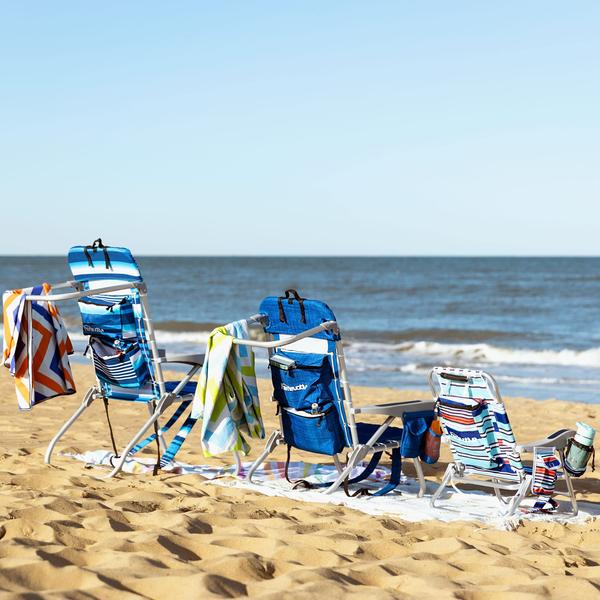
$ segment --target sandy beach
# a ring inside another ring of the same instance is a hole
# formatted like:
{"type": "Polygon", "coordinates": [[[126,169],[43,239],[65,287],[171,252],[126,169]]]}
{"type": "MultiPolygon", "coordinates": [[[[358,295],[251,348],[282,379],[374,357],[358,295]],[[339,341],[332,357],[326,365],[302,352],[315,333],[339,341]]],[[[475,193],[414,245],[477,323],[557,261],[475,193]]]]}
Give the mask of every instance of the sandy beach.
{"type": "MultiPolygon", "coordinates": [[[[522,598],[600,597],[600,524],[595,520],[581,526],[527,521],[515,531],[502,531],[474,522],[404,522],[394,517],[374,516],[339,506],[301,502],[208,484],[199,475],[122,475],[117,480],[100,481],[101,469],[85,469],[83,463],[58,455],[52,468],[42,464],[45,446],[62,421],[74,410],[93,378],[86,365],[74,365],[79,394],[48,401],[26,414],[17,411],[12,381],[5,368],[0,371],[2,406],[0,469],[0,590],[5,598],[67,597],[72,598],[210,598],[214,597],[307,598],[376,597],[380,599],[424,597],[469,599],[522,598]]],[[[510,397],[506,402],[518,440],[531,440],[581,419],[600,428],[600,406],[510,397]]],[[[59,450],[82,451],[110,447],[102,403],[97,402],[63,440],[59,450]]],[[[115,402],[111,411],[117,441],[123,444],[145,415],[145,407],[115,402]]],[[[356,405],[427,396],[421,393],[372,388],[353,388],[356,405]]],[[[574,483],[581,499],[600,503],[600,472],[589,473],[574,483]]],[[[180,460],[198,464],[211,463],[200,454],[197,433],[186,442],[180,460]]],[[[275,416],[269,401],[269,381],[259,382],[267,429],[275,427],[275,416]]],[[[445,449],[439,464],[425,469],[429,481],[439,480],[449,457],[445,449]]],[[[221,465],[230,461],[214,459],[221,465]]]]}

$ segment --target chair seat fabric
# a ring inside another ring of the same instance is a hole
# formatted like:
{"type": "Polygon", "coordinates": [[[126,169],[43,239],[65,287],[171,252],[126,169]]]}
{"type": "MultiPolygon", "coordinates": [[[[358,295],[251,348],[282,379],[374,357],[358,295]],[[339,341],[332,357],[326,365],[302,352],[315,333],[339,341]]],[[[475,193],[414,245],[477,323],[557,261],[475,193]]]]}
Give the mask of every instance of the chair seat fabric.
{"type": "MultiPolygon", "coordinates": [[[[150,384],[142,388],[122,388],[115,386],[111,386],[107,395],[109,399],[146,403],[158,399],[158,394],[154,393],[154,389],[150,384]]],[[[192,395],[195,393],[197,382],[188,382],[177,396],[192,395]]],[[[170,381],[165,383],[166,392],[171,392],[179,385],[180,381],[170,381]]]]}
{"type": "MultiPolygon", "coordinates": [[[[381,425],[376,424],[364,423],[356,423],[358,437],[359,439],[359,443],[364,444],[368,442],[368,441],[381,425]]],[[[402,428],[394,427],[388,427],[376,442],[388,443],[386,442],[396,442],[401,443],[403,432],[402,428]]]]}
{"type": "MultiPolygon", "coordinates": [[[[195,394],[196,388],[198,383],[194,381],[190,381],[184,386],[183,390],[180,391],[178,395],[180,396],[187,395],[191,395],[195,394]]],[[[180,381],[170,381],[165,383],[165,387],[167,392],[171,392],[179,385],[180,381]]]]}

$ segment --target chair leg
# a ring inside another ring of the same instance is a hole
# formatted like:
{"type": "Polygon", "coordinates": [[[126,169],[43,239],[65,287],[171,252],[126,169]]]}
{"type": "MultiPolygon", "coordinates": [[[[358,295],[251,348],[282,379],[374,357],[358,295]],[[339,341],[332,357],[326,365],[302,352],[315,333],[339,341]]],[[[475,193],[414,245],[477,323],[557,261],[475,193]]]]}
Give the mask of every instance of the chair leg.
{"type": "Polygon", "coordinates": [[[511,500],[508,505],[508,509],[505,516],[511,516],[515,513],[522,501],[526,497],[527,491],[531,486],[532,480],[532,476],[526,476],[518,489],[516,493],[511,500]]]}
{"type": "Polygon", "coordinates": [[[173,399],[171,395],[164,395],[158,402],[155,409],[150,417],[137,432],[123,451],[116,466],[113,469],[107,476],[103,477],[103,479],[108,479],[113,477],[120,472],[130,452],[137,443],[144,435],[147,431],[158,419],[166,408],[172,403],[173,399]]]}
{"type": "Polygon", "coordinates": [[[419,457],[415,457],[413,460],[417,477],[419,484],[419,491],[417,495],[418,498],[422,498],[425,494],[426,490],[426,482],[423,471],[421,463],[419,457]]]}
{"type": "MultiPolygon", "coordinates": [[[[494,487],[494,492],[496,497],[500,503],[500,504],[505,505],[509,503],[511,499],[505,499],[502,495],[499,487],[494,487]]],[[[498,480],[493,480],[494,483],[499,483],[498,480]]]]}
{"type": "Polygon", "coordinates": [[[445,472],[444,476],[440,485],[432,496],[430,500],[430,506],[434,508],[436,507],[435,504],[448,484],[452,481],[454,470],[454,463],[449,463],[445,472]]]}
{"type": "Polygon", "coordinates": [[[260,465],[264,462],[267,457],[284,439],[282,434],[278,429],[277,431],[272,432],[267,440],[263,451],[251,466],[248,472],[247,480],[252,483],[252,478],[260,465]]]}
{"type": "Polygon", "coordinates": [[[563,475],[568,490],[569,496],[573,511],[573,515],[576,516],[578,513],[578,505],[575,494],[571,477],[564,467],[565,461],[564,450],[561,450],[559,453],[561,461],[563,468],[563,475]]]}
{"type": "Polygon", "coordinates": [[[238,477],[240,473],[242,466],[240,457],[238,451],[233,451],[234,463],[234,477],[238,477]]]}
{"type": "Polygon", "coordinates": [[[364,456],[364,447],[358,446],[350,454],[346,467],[341,472],[337,478],[324,492],[326,494],[330,494],[337,490],[344,481],[346,479],[350,476],[353,469],[364,456]]]}
{"type": "Polygon", "coordinates": [[[60,439],[64,434],[91,404],[93,401],[97,392],[96,388],[90,388],[85,395],[80,406],[75,412],[63,425],[49,443],[44,458],[45,464],[51,464],[51,457],[55,446],[60,439]]]}
{"type": "Polygon", "coordinates": [[[344,469],[344,467],[341,461],[340,460],[338,455],[334,455],[333,458],[334,464],[338,473],[341,473],[344,469]]]}

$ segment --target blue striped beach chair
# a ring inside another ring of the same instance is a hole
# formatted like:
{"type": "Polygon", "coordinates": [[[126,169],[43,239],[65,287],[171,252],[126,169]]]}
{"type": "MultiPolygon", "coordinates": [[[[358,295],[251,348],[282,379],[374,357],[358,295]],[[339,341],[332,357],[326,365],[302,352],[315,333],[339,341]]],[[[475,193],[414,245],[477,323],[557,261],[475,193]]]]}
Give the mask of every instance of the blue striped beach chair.
{"type": "Polygon", "coordinates": [[[250,480],[257,469],[278,445],[287,445],[286,478],[294,485],[322,488],[328,494],[342,486],[348,495],[355,495],[366,490],[360,489],[350,493],[349,486],[360,482],[373,473],[384,453],[391,453],[391,473],[389,481],[373,495],[383,495],[395,489],[400,482],[402,457],[413,459],[420,487],[419,496],[425,493],[425,482],[419,458],[423,436],[433,418],[433,402],[420,400],[354,407],[347,375],[340,329],[332,311],[324,302],[300,298],[295,290],[287,290],[284,297],[267,297],[261,303],[258,314],[249,319],[260,326],[266,335],[267,341],[237,340],[233,343],[268,348],[274,398],[279,416],[280,427],[269,436],[264,450],[251,467],[248,474],[250,480]],[[328,457],[333,460],[338,472],[335,481],[321,484],[310,483],[304,480],[290,481],[288,474],[290,453],[293,448],[328,457]],[[378,424],[357,422],[354,415],[373,415],[384,419],[378,424]],[[390,426],[395,419],[403,420],[403,428],[390,426]],[[349,450],[347,462],[343,464],[341,454],[349,450]]]}
{"type": "Polygon", "coordinates": [[[202,366],[204,355],[168,355],[157,347],[148,308],[147,289],[137,264],[129,249],[104,246],[99,238],[92,245],[71,247],[67,259],[75,280],[53,286],[53,290],[60,288],[75,288],[74,292],[48,295],[46,299],[55,301],[74,299],[78,301],[84,334],[88,337],[87,354],[92,358],[97,382],[87,391],[79,408],[59,430],[46,449],[45,462],[50,464],[54,447],[61,437],[96,399],[102,399],[105,406],[113,448],[115,455],[111,461],[113,468],[108,477],[113,477],[121,470],[126,460],[151,442],[156,442],[159,454],[163,453],[162,461],[156,463],[155,472],[165,464],[165,455],[173,458],[188,432],[191,424],[187,421],[167,449],[164,435],[191,404],[196,385],[191,379],[202,366]],[[150,416],[120,454],[117,449],[108,413],[108,401],[124,401],[140,403],[147,406],[150,416]],[[162,368],[167,362],[189,365],[189,370],[180,381],[165,381],[162,368]],[[164,426],[159,427],[158,420],[173,403],[180,403],[174,413],[164,426]],[[153,426],[154,432],[142,441],[144,434],[153,426]]]}
{"type": "Polygon", "coordinates": [[[578,508],[571,480],[566,470],[558,471],[559,463],[554,454],[558,452],[562,465],[567,441],[575,434],[574,430],[561,429],[545,438],[527,444],[517,445],[508,416],[495,379],[485,371],[445,367],[435,367],[431,372],[429,381],[436,403],[436,411],[440,420],[444,441],[449,444],[453,459],[448,465],[441,484],[431,498],[431,505],[435,506],[446,487],[464,484],[492,488],[502,507],[501,511],[507,515],[513,515],[529,492],[538,498],[533,510],[542,512],[553,511],[558,506],[551,496],[563,495],[569,498],[573,514],[577,514],[578,508]],[[523,465],[521,453],[533,453],[534,459],[532,466],[523,465]],[[566,492],[559,492],[554,488],[557,477],[565,481],[566,492]],[[512,492],[504,497],[502,491],[512,492]]]}

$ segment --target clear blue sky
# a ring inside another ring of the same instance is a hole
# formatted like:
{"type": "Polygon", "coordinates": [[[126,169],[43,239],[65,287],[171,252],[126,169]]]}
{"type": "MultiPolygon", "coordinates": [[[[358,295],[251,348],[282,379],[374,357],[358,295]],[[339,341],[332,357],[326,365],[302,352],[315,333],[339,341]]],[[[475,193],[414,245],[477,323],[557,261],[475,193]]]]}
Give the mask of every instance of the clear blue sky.
{"type": "Polygon", "coordinates": [[[600,254],[600,2],[215,2],[60,2],[0,2],[0,189],[2,229],[0,253],[62,253],[71,245],[101,236],[112,245],[127,245],[140,254],[600,254]]]}

